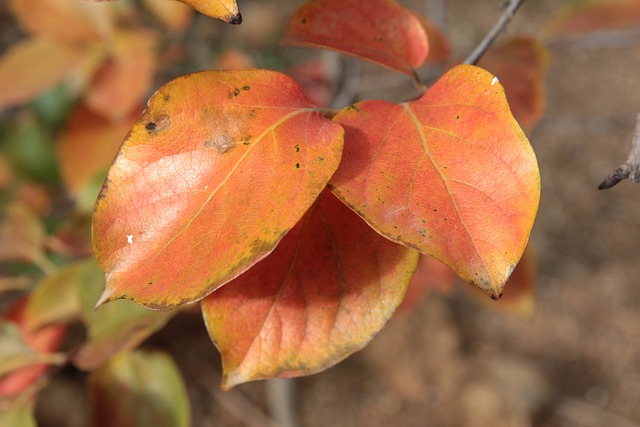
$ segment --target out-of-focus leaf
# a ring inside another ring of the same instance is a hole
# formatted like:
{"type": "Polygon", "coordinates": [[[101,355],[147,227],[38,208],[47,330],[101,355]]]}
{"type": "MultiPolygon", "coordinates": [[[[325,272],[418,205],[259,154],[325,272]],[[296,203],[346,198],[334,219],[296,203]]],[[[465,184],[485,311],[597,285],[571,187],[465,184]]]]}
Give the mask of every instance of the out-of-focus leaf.
{"type": "Polygon", "coordinates": [[[393,0],[309,0],[293,14],[282,43],[292,45],[327,48],[374,62],[414,76],[415,69],[422,65],[428,54],[429,46],[425,32],[419,20],[407,9],[393,0]]]}
{"type": "Polygon", "coordinates": [[[544,112],[545,102],[544,79],[548,66],[548,51],[535,38],[522,36],[511,39],[505,43],[488,50],[480,61],[479,65],[498,77],[505,90],[508,102],[514,117],[527,132],[531,131],[533,127],[539,120],[544,112]]]}
{"type": "Polygon", "coordinates": [[[34,411],[33,404],[27,400],[26,401],[17,403],[9,406],[8,408],[0,408],[0,425],[6,427],[37,427],[36,421],[33,412],[34,411]]]}
{"type": "Polygon", "coordinates": [[[185,385],[180,372],[170,356],[160,352],[147,352],[137,351],[132,353],[126,352],[116,357],[90,375],[88,380],[89,394],[92,409],[93,427],[149,427],[188,427],[190,423],[190,406],[185,385]]]}
{"type": "Polygon", "coordinates": [[[452,292],[456,279],[455,273],[447,266],[441,262],[430,256],[420,255],[418,266],[409,286],[408,292],[398,311],[409,311],[420,304],[420,303],[429,292],[436,292],[448,294],[452,292]]]}
{"type": "Polygon", "coordinates": [[[25,390],[41,377],[45,372],[48,365],[63,364],[66,360],[66,356],[54,352],[58,349],[66,329],[61,325],[55,325],[35,331],[28,331],[25,322],[25,307],[28,299],[23,299],[15,303],[0,322],[0,362],[0,395],[9,396],[16,395],[25,390]]]}
{"type": "Polygon", "coordinates": [[[24,290],[29,288],[35,283],[35,279],[29,277],[23,276],[18,277],[0,277],[0,295],[5,292],[17,290],[24,290]]]}
{"type": "Polygon", "coordinates": [[[475,299],[492,310],[522,317],[530,317],[534,314],[535,308],[536,266],[535,257],[530,248],[528,246],[505,286],[504,294],[500,301],[496,302],[483,298],[481,293],[476,289],[472,287],[466,287],[475,299]]]}
{"type": "Polygon", "coordinates": [[[59,84],[81,64],[85,51],[84,49],[45,38],[37,37],[25,39],[13,45],[5,54],[0,57],[0,109],[24,103],[59,84]]]}
{"type": "Polygon", "coordinates": [[[300,89],[290,77],[267,70],[202,71],[179,78],[160,88],[149,101],[147,110],[133,127],[110,170],[96,205],[93,218],[93,241],[96,258],[106,274],[106,288],[100,303],[121,298],[128,298],[150,308],[168,309],[201,299],[223,284],[235,278],[267,255],[313,203],[339,164],[343,143],[343,129],[326,119],[309,104],[300,89]]]}
{"type": "Polygon", "coordinates": [[[640,23],[640,3],[636,0],[579,0],[568,3],[566,6],[551,23],[548,33],[557,36],[562,36],[577,35],[595,31],[636,25],[640,23]]]}
{"type": "Polygon", "coordinates": [[[526,137],[511,114],[503,89],[494,76],[478,67],[462,65],[449,71],[418,100],[398,105],[382,101],[364,101],[343,110],[333,119],[345,127],[345,146],[342,163],[331,181],[335,193],[374,228],[391,240],[413,247],[449,265],[463,280],[475,284],[495,299],[500,297],[504,284],[524,251],[539,203],[540,181],[535,155],[526,137]]]}
{"type": "Polygon", "coordinates": [[[52,272],[54,268],[43,252],[45,233],[44,227],[39,218],[27,207],[23,204],[19,203],[13,203],[4,208],[4,216],[1,220],[0,225],[0,262],[18,261],[34,263],[48,273],[52,272]]]}
{"type": "Polygon", "coordinates": [[[192,7],[199,12],[211,17],[221,19],[234,25],[239,25],[243,20],[235,0],[177,0],[192,7]]]}
{"type": "Polygon", "coordinates": [[[99,38],[106,39],[112,35],[113,30],[114,8],[107,5],[93,4],[85,1],[69,0],[9,0],[9,7],[22,26],[29,33],[67,42],[73,42],[95,40],[99,38]]]}
{"type": "Polygon", "coordinates": [[[86,93],[85,98],[87,105],[104,116],[116,121],[122,120],[127,121],[126,117],[138,109],[150,89],[156,65],[156,56],[155,51],[157,40],[156,35],[148,31],[138,30],[136,31],[121,31],[117,33],[110,45],[110,53],[102,66],[97,72],[86,93]]]}
{"type": "Polygon", "coordinates": [[[289,232],[271,255],[234,281],[221,288],[202,301],[203,314],[210,336],[222,354],[223,366],[223,388],[227,389],[241,383],[258,379],[307,375],[324,370],[364,347],[384,325],[402,301],[417,261],[417,252],[391,242],[379,235],[329,192],[325,191],[296,227],[289,232]]]}
{"type": "Polygon", "coordinates": [[[63,181],[70,192],[76,199],[81,210],[88,211],[92,209],[101,185],[96,186],[97,181],[102,183],[108,168],[115,156],[122,141],[137,118],[138,114],[132,115],[114,123],[80,104],[72,114],[58,141],[58,156],[61,174],[63,181]],[[87,194],[87,187],[91,187],[91,192],[87,194]]]}
{"type": "Polygon", "coordinates": [[[427,36],[429,47],[427,62],[434,63],[444,63],[450,58],[451,52],[451,46],[449,40],[439,27],[437,26],[426,17],[419,14],[415,14],[419,20],[427,36]]]}
{"type": "Polygon", "coordinates": [[[235,70],[251,68],[255,68],[255,64],[251,56],[237,49],[226,49],[215,59],[215,68],[222,70],[235,70]]]}
{"type": "Polygon", "coordinates": [[[15,117],[5,130],[0,133],[1,148],[10,162],[17,176],[33,179],[53,187],[58,181],[58,174],[52,142],[46,131],[36,119],[33,114],[25,111],[15,117]]]}
{"type": "Polygon", "coordinates": [[[185,30],[190,24],[193,14],[193,9],[190,7],[177,1],[142,0],[145,7],[158,19],[166,26],[173,30],[185,30]]]}
{"type": "Polygon", "coordinates": [[[328,71],[325,62],[320,60],[315,60],[295,67],[288,70],[288,74],[292,76],[300,85],[305,94],[310,101],[316,105],[326,107],[330,106],[332,99],[334,95],[333,90],[333,86],[328,76],[328,71]]]}
{"type": "MultiPolygon", "coordinates": [[[[191,7],[201,13],[208,16],[221,19],[234,25],[238,25],[242,23],[242,18],[235,0],[176,0],[191,7]]],[[[114,0],[89,0],[94,2],[111,1],[116,1],[114,0]]],[[[149,2],[154,1],[165,1],[163,0],[145,0],[149,2]]]]}
{"type": "Polygon", "coordinates": [[[64,323],[82,318],[83,310],[79,292],[84,292],[84,288],[100,289],[103,282],[99,269],[91,262],[80,262],[65,265],[54,274],[41,280],[31,293],[26,309],[26,325],[29,330],[36,330],[44,326],[55,323],[64,323]]]}

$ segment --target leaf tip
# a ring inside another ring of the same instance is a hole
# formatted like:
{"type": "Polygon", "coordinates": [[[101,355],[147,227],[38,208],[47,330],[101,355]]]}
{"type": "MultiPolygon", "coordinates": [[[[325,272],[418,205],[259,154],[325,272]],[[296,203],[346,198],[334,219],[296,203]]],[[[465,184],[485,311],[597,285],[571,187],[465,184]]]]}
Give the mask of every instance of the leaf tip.
{"type": "Polygon", "coordinates": [[[242,16],[240,12],[239,12],[235,15],[230,17],[228,21],[228,23],[232,24],[233,25],[240,25],[242,22],[242,16]]]}
{"type": "Polygon", "coordinates": [[[105,289],[98,300],[94,308],[97,309],[101,306],[107,303],[115,300],[119,298],[113,296],[113,290],[108,288],[105,288],[105,289]]]}

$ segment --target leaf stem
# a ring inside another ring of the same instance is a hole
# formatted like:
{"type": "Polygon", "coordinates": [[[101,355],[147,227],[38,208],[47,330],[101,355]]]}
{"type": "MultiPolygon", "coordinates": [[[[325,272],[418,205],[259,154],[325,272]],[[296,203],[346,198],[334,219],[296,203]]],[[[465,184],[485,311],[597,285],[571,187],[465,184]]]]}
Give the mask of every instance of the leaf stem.
{"type": "Polygon", "coordinates": [[[640,112],[637,117],[635,130],[633,137],[631,150],[627,161],[616,168],[609,174],[599,186],[598,189],[601,190],[611,188],[624,179],[631,179],[632,182],[636,183],[640,183],[640,112]]]}
{"type": "Polygon", "coordinates": [[[469,56],[464,61],[465,64],[475,65],[494,42],[501,33],[505,31],[507,26],[514,16],[518,8],[523,4],[525,0],[510,0],[501,16],[493,27],[485,37],[469,56]]]}

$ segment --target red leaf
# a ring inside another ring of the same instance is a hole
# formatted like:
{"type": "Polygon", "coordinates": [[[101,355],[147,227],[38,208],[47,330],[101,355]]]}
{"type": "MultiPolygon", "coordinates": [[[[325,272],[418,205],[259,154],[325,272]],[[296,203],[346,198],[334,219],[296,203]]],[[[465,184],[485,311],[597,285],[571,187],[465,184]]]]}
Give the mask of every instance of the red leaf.
{"type": "Polygon", "coordinates": [[[498,77],[505,90],[509,105],[514,116],[526,131],[530,131],[543,115],[545,106],[544,77],[548,67],[548,53],[545,47],[532,37],[517,37],[491,49],[485,54],[478,64],[498,77]]]}
{"type": "Polygon", "coordinates": [[[292,17],[282,43],[287,44],[330,49],[371,61],[411,75],[425,62],[429,48],[426,35],[420,22],[409,10],[392,0],[309,0],[292,17]]]}
{"type": "Polygon", "coordinates": [[[246,273],[202,301],[203,314],[211,337],[222,354],[224,375],[222,387],[227,389],[244,382],[259,379],[308,375],[328,368],[366,345],[384,325],[403,299],[417,262],[417,252],[393,243],[377,234],[330,193],[325,191],[317,203],[287,235],[273,253],[246,273]]]}
{"type": "Polygon", "coordinates": [[[291,78],[279,73],[262,70],[200,72],[179,78],[162,87],[149,101],[148,107],[125,141],[110,171],[96,206],[93,219],[93,240],[96,257],[106,276],[106,289],[100,302],[128,297],[147,307],[168,309],[200,299],[239,275],[268,254],[312,204],[338,166],[343,144],[343,132],[340,126],[325,119],[309,105],[300,89],[291,78]]]}
{"type": "Polygon", "coordinates": [[[110,55],[95,75],[85,95],[87,105],[99,113],[116,121],[121,120],[138,109],[149,91],[155,71],[156,61],[155,49],[156,37],[152,32],[140,31],[120,31],[109,46],[110,55]]]}
{"type": "Polygon", "coordinates": [[[539,176],[535,155],[524,134],[511,115],[502,87],[492,75],[477,67],[462,65],[451,70],[417,101],[397,105],[381,101],[365,101],[343,110],[334,119],[345,127],[345,147],[342,164],[330,182],[336,194],[357,212],[375,229],[392,240],[417,249],[447,264],[464,280],[475,284],[496,299],[501,295],[504,284],[524,250],[539,202],[539,176]]]}
{"type": "Polygon", "coordinates": [[[439,27],[434,24],[426,17],[416,13],[416,17],[418,18],[426,33],[429,45],[429,51],[427,61],[433,63],[443,63],[447,61],[451,54],[451,46],[449,40],[439,27]]]}

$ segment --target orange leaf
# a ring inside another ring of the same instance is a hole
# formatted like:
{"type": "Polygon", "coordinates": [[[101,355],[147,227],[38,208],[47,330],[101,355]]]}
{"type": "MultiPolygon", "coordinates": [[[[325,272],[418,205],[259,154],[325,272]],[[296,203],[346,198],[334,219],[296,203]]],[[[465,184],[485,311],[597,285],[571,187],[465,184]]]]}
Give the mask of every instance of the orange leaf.
{"type": "MultiPolygon", "coordinates": [[[[101,174],[103,179],[119,148],[122,141],[137,117],[132,116],[117,122],[112,122],[90,110],[81,104],[73,112],[58,142],[58,155],[61,174],[65,184],[73,196],[77,199],[81,197],[101,174]]],[[[95,201],[96,192],[93,196],[95,201]]]]}
{"type": "Polygon", "coordinates": [[[326,190],[318,201],[282,241],[272,254],[249,271],[202,301],[203,314],[210,336],[222,354],[223,364],[223,388],[227,389],[244,382],[259,379],[308,375],[328,368],[366,345],[384,325],[403,299],[417,262],[417,252],[392,243],[375,232],[326,190]]]}
{"type": "Polygon", "coordinates": [[[172,30],[185,30],[190,24],[193,14],[193,9],[176,1],[143,0],[142,2],[147,9],[161,22],[172,30]]]}
{"type": "Polygon", "coordinates": [[[592,0],[586,1],[583,0],[570,3],[568,7],[555,19],[550,27],[550,31],[553,35],[566,36],[586,33],[588,32],[607,29],[624,27],[640,23],[640,2],[637,0],[592,0]]]}
{"type": "Polygon", "coordinates": [[[420,304],[423,299],[429,292],[433,291],[446,294],[450,294],[454,287],[456,279],[455,273],[447,266],[434,258],[424,255],[420,255],[416,271],[411,280],[407,294],[400,307],[399,310],[404,311],[409,311],[420,304]]]}
{"type": "Polygon", "coordinates": [[[375,229],[392,240],[417,249],[447,264],[464,280],[475,284],[494,298],[500,297],[504,284],[524,250],[538,208],[540,184],[535,155],[524,134],[511,115],[502,87],[492,75],[478,67],[462,65],[451,70],[417,101],[397,105],[382,101],[365,101],[343,110],[333,119],[345,127],[345,147],[342,164],[330,182],[336,194],[357,212],[375,229]]]}
{"type": "Polygon", "coordinates": [[[10,50],[0,58],[0,110],[7,107],[27,102],[47,90],[62,82],[67,77],[74,73],[81,64],[85,54],[85,50],[44,38],[29,38],[21,41],[13,45],[10,50]]]}
{"type": "Polygon", "coordinates": [[[313,203],[339,164],[343,143],[343,132],[340,126],[327,120],[314,110],[292,79],[280,73],[263,70],[239,70],[235,71],[210,71],[191,74],[168,83],[152,96],[147,109],[130,132],[112,166],[96,206],[93,219],[94,250],[99,264],[106,273],[106,289],[101,302],[127,297],[147,307],[168,309],[203,298],[218,287],[238,276],[272,251],[277,243],[313,203]]]}
{"type": "Polygon", "coordinates": [[[427,59],[428,62],[435,63],[443,63],[447,61],[451,54],[451,46],[448,39],[441,29],[424,16],[417,14],[416,16],[419,20],[427,36],[429,47],[429,53],[427,59]]]}
{"type": "Polygon", "coordinates": [[[334,50],[374,62],[411,75],[415,75],[415,70],[424,63],[429,49],[426,34],[420,22],[409,10],[392,0],[309,0],[293,16],[282,42],[285,44],[325,48],[334,50]]]}
{"type": "Polygon", "coordinates": [[[506,284],[503,296],[500,301],[496,302],[483,298],[479,298],[482,296],[478,290],[471,287],[466,287],[470,292],[480,303],[489,308],[496,311],[523,317],[530,317],[534,314],[535,306],[536,265],[534,255],[528,246],[523,255],[506,284]]]}
{"type": "Polygon", "coordinates": [[[69,42],[95,40],[99,38],[106,39],[112,35],[114,18],[113,13],[113,8],[106,5],[99,5],[77,0],[9,0],[9,5],[13,13],[27,32],[69,42]]]}
{"type": "Polygon", "coordinates": [[[548,65],[548,53],[545,47],[532,37],[518,37],[489,50],[482,58],[478,64],[498,77],[505,90],[509,105],[514,116],[526,131],[530,131],[543,115],[545,105],[544,78],[548,65]]]}
{"type": "Polygon", "coordinates": [[[48,366],[52,364],[64,364],[65,357],[60,354],[52,354],[60,347],[66,328],[62,325],[53,325],[42,328],[36,331],[30,331],[26,326],[25,310],[28,298],[21,298],[2,316],[7,323],[0,321],[0,334],[3,344],[0,354],[0,396],[16,395],[25,390],[45,374],[48,366]],[[12,363],[13,358],[15,368],[9,374],[3,375],[6,367],[7,369],[12,363]]]}
{"type": "Polygon", "coordinates": [[[242,23],[242,18],[235,0],[177,0],[192,7],[199,12],[208,16],[221,19],[234,25],[238,25],[242,23]]]}
{"type": "Polygon", "coordinates": [[[120,31],[114,38],[109,58],[98,71],[87,91],[85,99],[88,106],[100,113],[115,120],[121,120],[138,108],[149,91],[154,75],[156,63],[155,47],[156,43],[156,36],[152,33],[141,30],[136,31],[120,31]]]}

